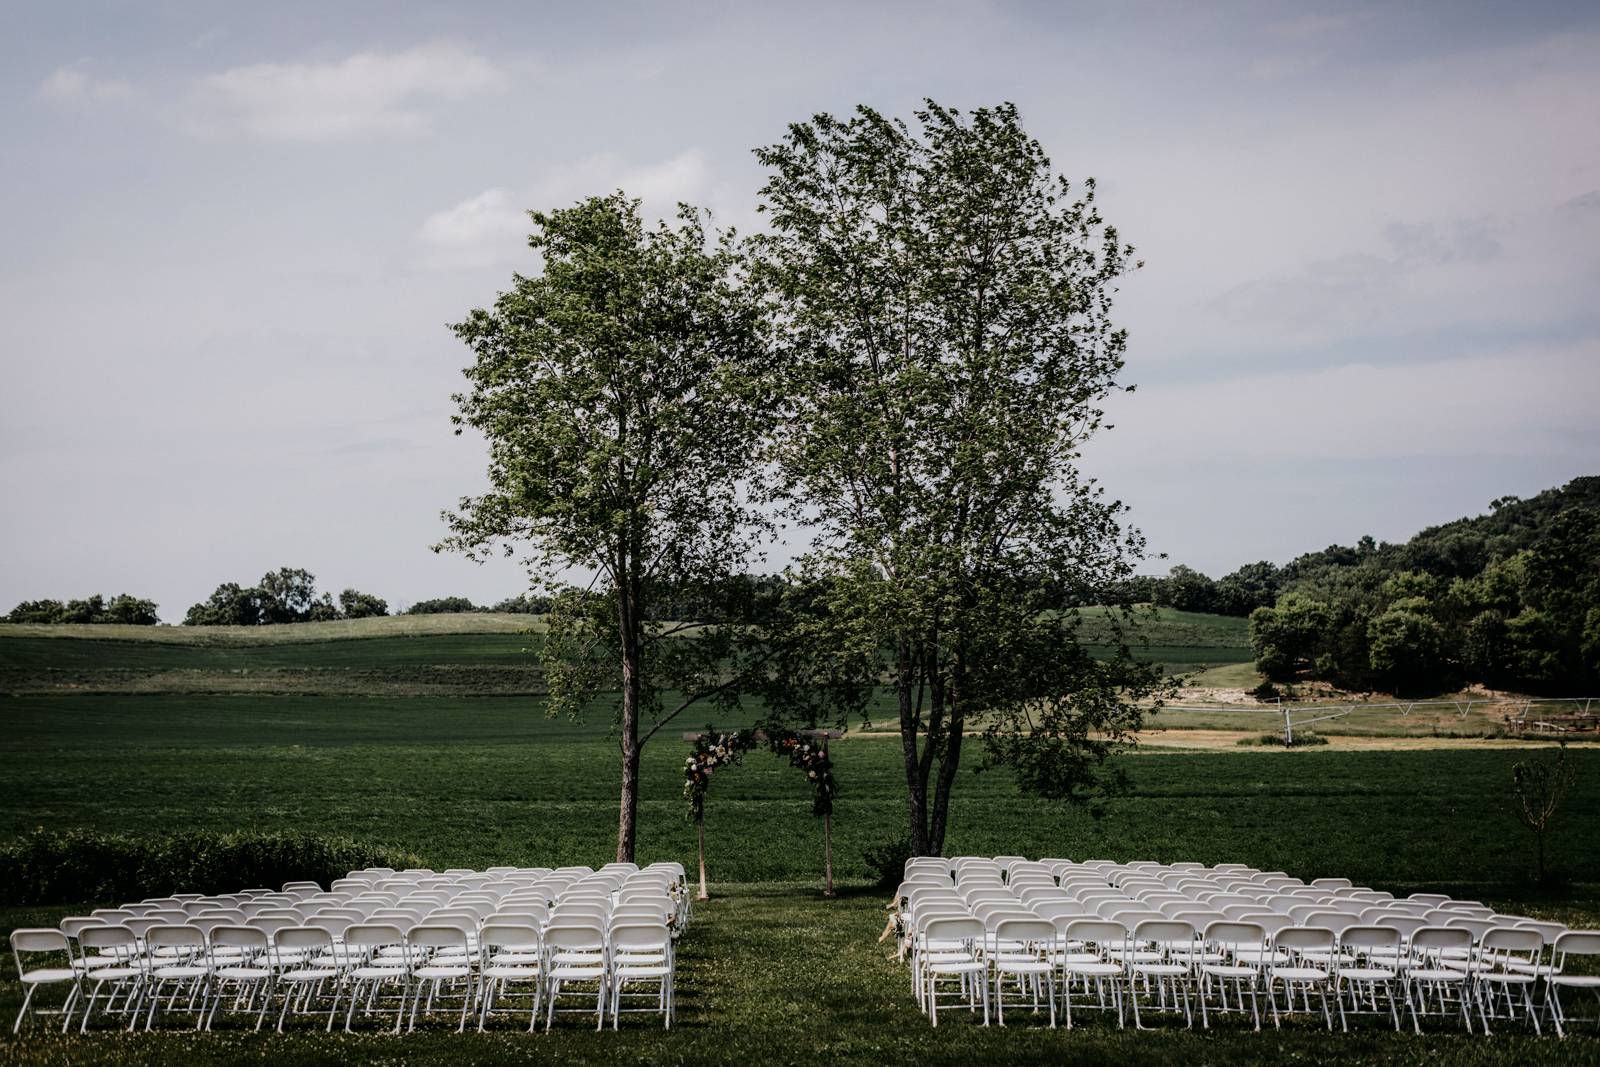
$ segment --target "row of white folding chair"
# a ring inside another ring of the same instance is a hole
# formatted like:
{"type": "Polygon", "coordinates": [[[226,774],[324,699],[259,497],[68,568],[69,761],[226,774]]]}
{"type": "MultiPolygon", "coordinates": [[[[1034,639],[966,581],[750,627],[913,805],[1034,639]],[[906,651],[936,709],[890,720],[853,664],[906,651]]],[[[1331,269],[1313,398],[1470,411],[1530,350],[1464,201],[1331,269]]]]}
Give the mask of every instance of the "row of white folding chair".
{"type": "MultiPolygon", "coordinates": [[[[128,927],[99,924],[80,931],[85,955],[74,954],[71,941],[60,931],[26,931],[12,943],[27,951],[64,951],[70,964],[59,976],[74,983],[72,998],[81,997],[80,978],[94,986],[82,1025],[86,1026],[102,985],[114,982],[106,1007],[117,997],[117,986],[132,984],[135,992],[124,997],[132,1028],[146,1003],[145,1026],[152,1027],[159,1006],[171,1012],[188,993],[187,1010],[197,1010],[196,1027],[209,1024],[222,1002],[222,986],[237,988],[236,1005],[248,990],[250,1005],[286,968],[295,970],[301,981],[336,977],[356,983],[349,1002],[352,1013],[364,982],[376,992],[385,984],[430,979],[436,988],[445,979],[470,981],[483,930],[495,930],[493,922],[480,928],[440,920],[414,925],[407,931],[394,924],[355,923],[344,927],[282,927],[271,931],[254,926],[152,926],[139,938],[128,927]],[[289,957],[280,959],[281,941],[297,950],[289,957]],[[414,950],[425,950],[422,962],[413,960],[414,950]]],[[[600,929],[608,946],[615,940],[625,959],[623,977],[612,977],[614,1025],[626,982],[658,980],[663,1012],[670,1013],[670,976],[650,970],[660,962],[639,956],[639,929],[668,931],[661,916],[640,916],[623,923],[618,917],[600,929]]],[[[27,972],[18,957],[18,970],[30,992],[52,977],[48,970],[27,972]]],[[[518,926],[538,937],[539,926],[526,922],[518,926]]],[[[267,1008],[263,999],[257,1018],[258,1028],[267,1008]]],[[[28,1009],[26,1000],[16,1026],[28,1009]]],[[[419,1003],[412,1001],[413,1019],[419,1003]]]]}
{"type": "MultiPolygon", "coordinates": [[[[1174,1001],[1182,993],[1184,1015],[1191,1020],[1186,982],[1202,978],[1247,983],[1258,1028],[1255,980],[1265,978],[1276,1022],[1278,982],[1292,1003],[1294,992],[1319,991],[1328,1023],[1327,985],[1332,983],[1342,1023],[1347,1015],[1344,992],[1349,992],[1352,1011],[1382,986],[1390,995],[1390,1013],[1397,1028],[1400,1021],[1394,1002],[1395,984],[1404,974],[1406,999],[1415,1026],[1428,1001],[1421,992],[1413,999],[1411,980],[1457,988],[1456,1000],[1465,1018],[1474,1003],[1487,1031],[1491,1012],[1500,1010],[1490,991],[1501,986],[1508,1017],[1516,1015],[1510,990],[1522,988],[1524,1015],[1538,1027],[1527,987],[1538,973],[1543,934],[1525,927],[1422,927],[1410,938],[1396,928],[1352,924],[1340,929],[1271,926],[1220,919],[1203,927],[1190,922],[1128,915],[1121,920],[1065,918],[1054,920],[1063,940],[1057,957],[1066,963],[1064,978],[1093,984],[1103,1000],[1105,978],[1123,979],[1138,1022],[1139,999],[1132,980],[1171,982],[1174,1001]],[[1220,959],[1200,946],[1201,929],[1208,943],[1217,940],[1214,931],[1247,931],[1248,938],[1233,937],[1232,958],[1220,959]],[[1100,945],[1102,951],[1085,959],[1066,951],[1068,941],[1100,945]],[[1453,953],[1470,965],[1440,972],[1453,953]],[[1156,952],[1133,951],[1136,942],[1156,952]]],[[[928,955],[916,978],[919,1001],[936,1022],[938,999],[934,976],[960,976],[970,1003],[975,999],[971,981],[985,957],[993,961],[994,999],[1003,1024],[1002,974],[1041,974],[1042,960],[1003,963],[1018,947],[1007,930],[1027,930],[1026,918],[997,912],[984,916],[928,916],[922,924],[923,933],[939,951],[928,955]],[[971,941],[980,925],[985,933],[967,957],[950,941],[958,930],[971,941]]],[[[1600,954],[1600,934],[1562,935],[1576,952],[1583,945],[1600,954]]],[[[1559,1027],[1564,1023],[1558,994],[1551,992],[1549,1011],[1559,1027]]],[[[1112,999],[1121,1021],[1123,990],[1112,989],[1112,999]]],[[[1071,986],[1065,986],[1067,1017],[1071,1026],[1071,986]]],[[[1567,984],[1594,980],[1568,975],[1556,981],[1567,984]]],[[[986,1023],[990,997],[986,987],[982,1000],[986,1023]]],[[[1559,975],[1560,971],[1546,964],[1546,974],[1559,975]]],[[[1203,1021],[1207,1002],[1200,990],[1203,1021]]]]}

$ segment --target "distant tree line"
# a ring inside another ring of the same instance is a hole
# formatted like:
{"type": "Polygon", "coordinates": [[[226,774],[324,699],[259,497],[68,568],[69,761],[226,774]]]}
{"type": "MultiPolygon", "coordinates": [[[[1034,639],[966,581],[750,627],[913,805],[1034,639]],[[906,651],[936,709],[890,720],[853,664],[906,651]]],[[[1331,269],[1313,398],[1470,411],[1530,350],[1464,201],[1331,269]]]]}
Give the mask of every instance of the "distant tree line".
{"type": "Polygon", "coordinates": [[[1353,547],[1335,546],[1300,557],[1276,572],[1276,600],[1250,613],[1250,632],[1258,669],[1274,680],[1319,679],[1351,690],[1379,690],[1410,696],[1447,692],[1468,683],[1547,695],[1585,695],[1600,691],[1600,477],[1584,477],[1526,500],[1506,496],[1491,503],[1491,513],[1427,529],[1403,544],[1378,543],[1366,536],[1353,547]]]}
{"type": "MultiPolygon", "coordinates": [[[[1267,560],[1246,565],[1220,579],[1214,579],[1185,565],[1174,566],[1167,576],[1137,575],[1119,584],[1114,599],[1120,603],[1136,604],[1145,603],[1184,611],[1245,617],[1258,608],[1273,605],[1285,580],[1285,571],[1267,560]]],[[[1069,597],[1066,606],[1086,606],[1069,597]]]]}
{"type": "Polygon", "coordinates": [[[220,584],[208,599],[189,607],[183,624],[193,626],[248,626],[348,619],[388,615],[388,605],[382,598],[353,589],[342,591],[336,604],[330,593],[317,594],[314,575],[303,569],[285,567],[267,573],[254,585],[248,587],[232,582],[220,584]]]}
{"type": "Polygon", "coordinates": [[[42,623],[47,624],[70,623],[138,625],[156,625],[159,621],[158,606],[154,601],[121,593],[109,599],[97,594],[84,599],[62,601],[51,599],[32,600],[20,603],[9,612],[4,621],[12,623],[42,623]]]}

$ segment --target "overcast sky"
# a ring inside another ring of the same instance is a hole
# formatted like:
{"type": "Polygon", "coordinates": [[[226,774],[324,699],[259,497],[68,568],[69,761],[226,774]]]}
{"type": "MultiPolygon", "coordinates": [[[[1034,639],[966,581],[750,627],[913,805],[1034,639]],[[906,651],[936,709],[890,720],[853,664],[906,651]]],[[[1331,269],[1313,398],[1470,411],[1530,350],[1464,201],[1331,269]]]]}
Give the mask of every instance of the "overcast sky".
{"type": "Polygon", "coordinates": [[[529,266],[523,212],[622,187],[658,207],[685,198],[747,223],[761,178],[749,149],[779,139],[787,122],[864,103],[905,115],[925,95],[962,108],[1012,100],[1065,175],[1100,179],[1104,211],[1148,262],[1120,294],[1137,393],[1114,404],[1116,428],[1093,445],[1086,461],[1161,551],[1213,574],[1371,534],[1389,539],[1600,469],[1600,5],[1576,4],[730,4],[23,3],[12,0],[0,45],[0,500],[0,612],[22,598],[127,591],[157,599],[168,622],[224,580],[248,582],[280,564],[310,568],[324,589],[364,588],[399,604],[453,593],[491,601],[524,588],[521,570],[432,555],[441,509],[482,486],[482,445],[452,436],[448,418],[468,353],[445,328],[529,266]]]}

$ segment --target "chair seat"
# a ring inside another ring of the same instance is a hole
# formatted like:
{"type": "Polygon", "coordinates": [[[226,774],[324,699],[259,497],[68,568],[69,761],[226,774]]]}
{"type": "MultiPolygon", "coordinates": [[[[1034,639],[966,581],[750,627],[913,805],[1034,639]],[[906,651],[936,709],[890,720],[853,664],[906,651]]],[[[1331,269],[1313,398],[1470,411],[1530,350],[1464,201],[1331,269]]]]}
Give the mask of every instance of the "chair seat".
{"type": "Polygon", "coordinates": [[[523,965],[507,964],[493,964],[483,972],[486,977],[505,980],[520,980],[536,978],[540,976],[540,968],[534,964],[523,965]]]}
{"type": "Polygon", "coordinates": [[[1160,977],[1179,977],[1189,973],[1189,969],[1186,965],[1178,964],[1154,963],[1137,963],[1132,966],[1131,970],[1136,974],[1160,977]]]}
{"type": "Polygon", "coordinates": [[[202,977],[209,973],[209,969],[202,965],[175,964],[157,967],[153,973],[154,977],[161,979],[177,979],[202,977]]]}
{"type": "Polygon", "coordinates": [[[549,970],[549,977],[563,981],[581,981],[601,979],[605,976],[606,970],[603,965],[558,965],[549,970]]]}
{"type": "Polygon", "coordinates": [[[1123,968],[1120,964],[1097,962],[1084,962],[1082,963],[1070,963],[1065,967],[1066,973],[1092,977],[1121,976],[1123,968]]]}
{"type": "Polygon", "coordinates": [[[78,973],[74,968],[39,968],[23,973],[20,980],[27,984],[40,984],[74,980],[78,977],[78,973]]]}
{"type": "Polygon", "coordinates": [[[1600,988],[1600,976],[1596,976],[1561,974],[1554,974],[1546,977],[1549,984],[1569,988],[1600,988]]]}
{"type": "Polygon", "coordinates": [[[1288,967],[1272,967],[1269,972],[1271,978],[1292,981],[1310,982],[1325,981],[1330,977],[1327,972],[1319,968],[1307,967],[1288,967]]]}
{"type": "Polygon", "coordinates": [[[506,965],[513,966],[536,965],[542,960],[539,953],[535,951],[526,952],[512,951],[505,951],[493,955],[490,961],[492,965],[506,965]]]}
{"type": "Polygon", "coordinates": [[[412,973],[415,977],[423,979],[440,979],[468,977],[472,971],[469,966],[449,964],[431,964],[415,968],[412,973]]]}
{"type": "Polygon", "coordinates": [[[995,969],[999,972],[1017,974],[1035,974],[1048,973],[1054,969],[1053,965],[1047,961],[1035,959],[1008,959],[995,961],[995,969]]]}
{"type": "Polygon", "coordinates": [[[1409,970],[1408,974],[1412,980],[1426,982],[1464,982],[1468,976],[1465,971],[1449,968],[1422,968],[1409,970]]]}
{"type": "Polygon", "coordinates": [[[272,976],[273,971],[264,967],[238,966],[225,966],[217,969],[215,973],[217,977],[222,978],[247,980],[264,979],[272,976]]]}
{"type": "Polygon", "coordinates": [[[979,972],[987,969],[987,965],[980,961],[968,959],[963,961],[953,960],[930,965],[927,969],[933,974],[954,974],[979,972]]]}
{"type": "Polygon", "coordinates": [[[671,973],[670,968],[663,965],[625,965],[616,967],[614,973],[617,978],[622,980],[633,979],[646,979],[665,978],[671,973]]]}
{"type": "Polygon", "coordinates": [[[1220,964],[1204,964],[1200,969],[1202,973],[1216,977],[1234,979],[1253,978],[1258,972],[1256,968],[1247,966],[1220,964]]]}
{"type": "Polygon", "coordinates": [[[121,981],[140,977],[142,972],[139,968],[128,966],[120,967],[97,967],[85,973],[84,978],[94,982],[121,981]]]}
{"type": "Polygon", "coordinates": [[[1505,971],[1479,971],[1475,976],[1481,981],[1512,985],[1530,985],[1537,980],[1537,975],[1527,972],[1505,971]]]}
{"type": "Polygon", "coordinates": [[[331,968],[312,968],[285,971],[279,974],[278,979],[282,981],[301,982],[319,981],[335,978],[339,975],[338,970],[331,968]]]}
{"type": "Polygon", "coordinates": [[[1397,975],[1395,971],[1378,967],[1348,967],[1338,969],[1338,976],[1343,980],[1360,982],[1367,981],[1393,981],[1397,975]]]}
{"type": "Polygon", "coordinates": [[[375,980],[406,980],[407,974],[405,968],[397,964],[393,966],[369,966],[357,967],[351,971],[351,976],[360,981],[375,980]]]}

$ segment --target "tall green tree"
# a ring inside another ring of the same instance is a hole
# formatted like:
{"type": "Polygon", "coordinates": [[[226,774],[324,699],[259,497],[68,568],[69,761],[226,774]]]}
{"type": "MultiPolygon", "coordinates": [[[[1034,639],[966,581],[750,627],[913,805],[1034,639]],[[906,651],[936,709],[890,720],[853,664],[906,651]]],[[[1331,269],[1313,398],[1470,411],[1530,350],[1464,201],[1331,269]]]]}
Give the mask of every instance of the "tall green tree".
{"type": "Polygon", "coordinates": [[[1077,191],[1059,177],[1010,104],[964,113],[929,102],[909,124],[861,107],[847,120],[820,113],[756,155],[769,172],[762,194],[771,232],[760,239],[761,274],[778,307],[787,405],[775,437],[774,460],[793,513],[814,532],[805,569],[829,579],[827,611],[885,639],[901,734],[910,847],[917,855],[942,851],[957,772],[969,735],[981,734],[984,763],[1013,767],[1023,787],[1053,797],[1081,797],[1110,751],[1140,725],[1137,699],[1155,688],[1157,673],[1124,655],[1103,663],[1085,653],[1075,612],[1050,610],[1061,603],[1095,603],[1097,592],[1128,578],[1143,541],[1120,526],[1120,510],[1077,466],[1080,445],[1103,424],[1102,400],[1117,387],[1127,338],[1109,317],[1117,279],[1135,266],[1132,252],[1097,212],[1092,181],[1077,191]]]}
{"type": "Polygon", "coordinates": [[[555,593],[559,574],[574,570],[594,575],[589,592],[566,590],[554,600],[542,652],[553,713],[580,714],[606,691],[613,691],[621,770],[617,859],[633,860],[636,848],[640,756],[645,742],[690,705],[732,692],[723,670],[731,632],[662,619],[656,605],[690,590],[721,590],[757,548],[762,527],[741,486],[754,469],[755,444],[765,417],[757,384],[763,364],[762,307],[742,280],[740,251],[731,233],[712,235],[701,214],[684,206],[674,224],[645,225],[637,201],[618,193],[547,213],[533,212],[530,245],[543,261],[539,273],[515,279],[490,309],[475,309],[454,331],[475,353],[455,422],[481,433],[489,445],[488,493],[462,499],[442,545],[479,559],[486,551],[521,552],[537,579],[555,593]],[[669,690],[684,694],[669,705],[669,690]]]}

